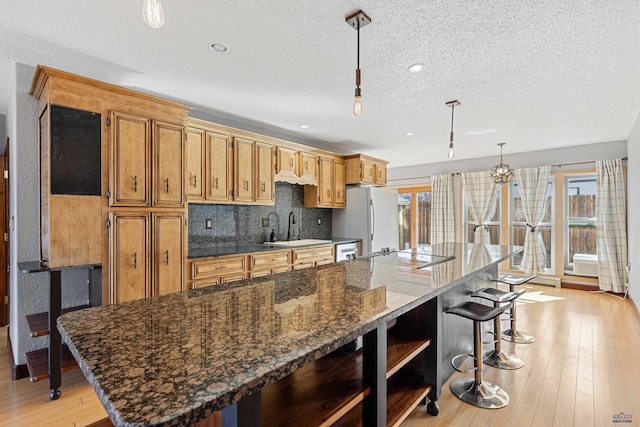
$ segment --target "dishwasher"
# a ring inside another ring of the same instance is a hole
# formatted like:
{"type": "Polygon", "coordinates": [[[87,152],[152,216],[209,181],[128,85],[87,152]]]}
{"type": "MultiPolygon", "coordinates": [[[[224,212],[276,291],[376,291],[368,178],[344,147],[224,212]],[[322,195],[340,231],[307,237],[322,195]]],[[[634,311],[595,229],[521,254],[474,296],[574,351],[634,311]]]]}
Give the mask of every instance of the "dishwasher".
{"type": "Polygon", "coordinates": [[[351,242],[349,243],[339,243],[335,245],[336,262],[353,259],[355,259],[357,255],[358,257],[359,245],[357,242],[351,242]]]}

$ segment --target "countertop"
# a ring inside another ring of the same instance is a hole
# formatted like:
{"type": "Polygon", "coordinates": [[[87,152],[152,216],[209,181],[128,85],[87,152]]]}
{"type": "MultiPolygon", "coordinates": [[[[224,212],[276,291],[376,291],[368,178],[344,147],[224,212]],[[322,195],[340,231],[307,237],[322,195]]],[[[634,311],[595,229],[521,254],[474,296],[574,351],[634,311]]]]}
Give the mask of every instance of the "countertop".
{"type": "Polygon", "coordinates": [[[321,357],[462,282],[468,274],[508,258],[521,249],[511,250],[505,246],[446,244],[411,252],[398,252],[221,285],[205,287],[168,295],[109,306],[92,308],[65,314],[58,319],[58,329],[115,425],[147,425],[178,426],[198,421],[285,376],[307,363],[321,357]],[[382,304],[374,307],[362,304],[357,296],[368,292],[383,292],[382,304]],[[419,270],[415,267],[436,256],[453,255],[455,259],[419,270]]]}
{"type": "MultiPolygon", "coordinates": [[[[188,258],[191,259],[229,255],[235,255],[260,252],[293,249],[290,247],[286,247],[274,245],[270,245],[269,242],[252,244],[234,245],[224,245],[206,244],[206,242],[199,241],[196,246],[190,246],[188,252],[188,258]]],[[[296,246],[297,248],[318,246],[328,244],[339,244],[344,243],[359,242],[359,239],[347,238],[332,238],[330,242],[321,243],[317,243],[306,245],[296,246]]]]}

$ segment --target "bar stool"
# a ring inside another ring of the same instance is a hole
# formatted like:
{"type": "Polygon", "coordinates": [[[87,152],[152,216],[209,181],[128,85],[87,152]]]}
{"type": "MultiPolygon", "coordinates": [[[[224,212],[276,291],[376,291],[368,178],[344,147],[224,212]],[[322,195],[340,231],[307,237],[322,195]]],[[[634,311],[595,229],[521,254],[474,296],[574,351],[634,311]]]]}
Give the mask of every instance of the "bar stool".
{"type": "MultiPolygon", "coordinates": [[[[512,342],[520,344],[529,344],[535,342],[535,337],[525,332],[516,330],[516,300],[513,300],[511,306],[510,314],[511,322],[510,328],[503,332],[503,339],[512,342]]],[[[491,280],[495,282],[503,283],[509,285],[510,291],[514,292],[517,287],[528,282],[537,276],[536,274],[526,277],[507,275],[491,280]]]]}
{"type": "Polygon", "coordinates": [[[456,371],[465,373],[475,371],[474,378],[457,378],[451,382],[450,389],[456,396],[465,402],[481,408],[495,409],[506,406],[509,402],[509,395],[500,387],[482,379],[483,365],[482,360],[481,323],[495,318],[507,310],[509,306],[492,307],[477,303],[468,301],[449,308],[446,312],[464,317],[473,321],[474,345],[474,355],[461,354],[454,357],[450,362],[456,371]],[[455,362],[462,357],[472,357],[474,361],[474,367],[468,370],[461,370],[459,365],[455,362]]]}
{"type": "MultiPolygon", "coordinates": [[[[488,355],[484,357],[483,362],[487,365],[502,369],[507,369],[512,370],[521,368],[524,364],[522,360],[511,354],[502,352],[501,347],[501,325],[500,316],[494,317],[494,329],[492,333],[495,337],[494,342],[494,349],[488,355]]],[[[504,303],[510,303],[524,293],[524,289],[514,292],[509,292],[494,288],[483,288],[472,293],[472,296],[486,299],[493,302],[494,307],[499,307],[504,303]]],[[[505,306],[510,308],[510,305],[505,306]]]]}

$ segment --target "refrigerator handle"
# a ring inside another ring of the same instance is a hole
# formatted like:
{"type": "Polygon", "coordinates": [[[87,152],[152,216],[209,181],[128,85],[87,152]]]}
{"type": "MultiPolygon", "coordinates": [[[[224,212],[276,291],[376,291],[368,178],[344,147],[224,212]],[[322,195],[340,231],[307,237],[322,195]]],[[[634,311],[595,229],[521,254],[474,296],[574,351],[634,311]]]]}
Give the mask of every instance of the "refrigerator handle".
{"type": "Polygon", "coordinates": [[[372,225],[371,234],[370,238],[373,243],[375,231],[375,210],[374,206],[373,201],[372,199],[369,199],[370,208],[372,220],[372,225]]]}

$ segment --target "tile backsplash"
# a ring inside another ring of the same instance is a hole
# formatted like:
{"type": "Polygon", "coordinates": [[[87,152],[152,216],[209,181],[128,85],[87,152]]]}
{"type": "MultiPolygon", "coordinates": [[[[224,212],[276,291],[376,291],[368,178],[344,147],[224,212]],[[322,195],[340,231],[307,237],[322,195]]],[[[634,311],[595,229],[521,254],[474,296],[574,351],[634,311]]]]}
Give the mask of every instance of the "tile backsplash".
{"type": "Polygon", "coordinates": [[[189,247],[193,248],[203,245],[233,245],[254,244],[268,241],[272,230],[276,231],[276,240],[286,240],[290,213],[292,212],[295,219],[295,225],[291,224],[291,230],[294,234],[294,238],[331,239],[332,225],[332,209],[307,208],[303,207],[304,193],[304,186],[280,182],[276,182],[275,189],[275,206],[226,205],[222,204],[189,204],[189,247]],[[211,219],[211,229],[206,228],[207,219],[211,219]],[[268,219],[269,226],[263,226],[263,219],[268,219]]]}

